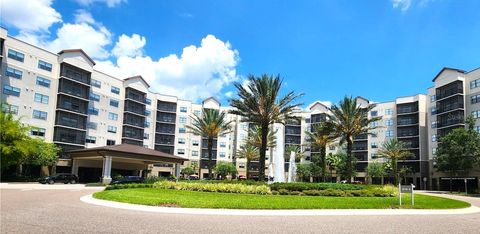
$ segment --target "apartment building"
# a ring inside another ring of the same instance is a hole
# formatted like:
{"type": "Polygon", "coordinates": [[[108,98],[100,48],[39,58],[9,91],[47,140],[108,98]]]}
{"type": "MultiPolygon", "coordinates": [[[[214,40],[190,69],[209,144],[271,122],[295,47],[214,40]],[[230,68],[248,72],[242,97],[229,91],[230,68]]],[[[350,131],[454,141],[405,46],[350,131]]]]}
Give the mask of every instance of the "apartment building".
{"type": "MultiPolygon", "coordinates": [[[[23,118],[23,122],[34,127],[31,132],[32,136],[41,137],[62,147],[62,152],[56,168],[57,172],[71,172],[72,161],[65,152],[70,150],[120,144],[131,144],[141,146],[189,159],[183,166],[191,166],[201,170],[200,177],[207,177],[208,157],[205,139],[189,132],[186,126],[192,123],[192,116],[201,114],[203,109],[215,109],[227,113],[231,107],[226,107],[214,98],[208,98],[199,103],[153,92],[146,81],[140,76],[128,77],[115,77],[95,70],[95,63],[82,49],[69,49],[54,53],[29,44],[9,35],[2,27],[0,33],[0,69],[2,110],[23,118]]],[[[367,175],[366,168],[370,162],[385,160],[378,157],[378,150],[386,139],[395,137],[406,144],[414,156],[400,162],[400,167],[410,168],[405,175],[406,182],[415,184],[419,187],[441,188],[448,176],[434,170],[433,160],[438,139],[456,127],[464,127],[463,120],[470,114],[476,118],[476,129],[480,132],[480,69],[468,72],[457,69],[444,68],[433,80],[434,86],[428,89],[427,95],[421,94],[397,98],[393,101],[377,103],[358,96],[357,101],[362,108],[375,103],[375,108],[369,113],[369,117],[381,116],[382,120],[372,124],[378,128],[369,134],[357,136],[352,150],[357,160],[357,180],[364,181],[367,175]]],[[[296,114],[298,119],[278,128],[284,135],[284,148],[294,145],[301,148],[303,154],[300,163],[309,163],[313,154],[319,150],[310,146],[306,131],[312,131],[312,125],[325,121],[329,114],[328,106],[316,101],[296,114]]],[[[220,161],[235,162],[240,175],[246,175],[246,159],[238,158],[236,153],[248,136],[251,124],[243,122],[240,116],[227,114],[232,131],[217,137],[214,142],[213,165],[220,161]]],[[[175,175],[175,166],[170,163],[156,163],[144,168],[125,165],[121,168],[114,168],[118,174],[136,174],[147,170],[151,175],[166,176],[175,175]]],[[[79,175],[87,180],[97,179],[102,167],[83,163],[78,170],[79,175]]],[[[458,175],[458,179],[466,177],[472,185],[478,186],[479,170],[474,170],[468,175],[458,175]]],[[[343,148],[337,142],[327,146],[327,154],[337,152],[343,148]]],[[[259,162],[251,162],[250,171],[254,177],[258,171],[259,162]]],[[[267,151],[266,166],[273,162],[274,149],[267,151]]],[[[289,166],[288,155],[283,162],[287,173],[289,166]]]]}

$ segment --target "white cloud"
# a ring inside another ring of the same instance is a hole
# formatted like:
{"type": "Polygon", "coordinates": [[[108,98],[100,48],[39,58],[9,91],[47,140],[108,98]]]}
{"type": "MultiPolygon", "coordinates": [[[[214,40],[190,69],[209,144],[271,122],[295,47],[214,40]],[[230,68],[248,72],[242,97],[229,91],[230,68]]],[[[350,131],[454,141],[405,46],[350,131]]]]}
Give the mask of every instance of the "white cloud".
{"type": "Polygon", "coordinates": [[[91,25],[95,24],[95,21],[92,16],[90,12],[86,11],[87,10],[79,9],[81,10],[77,10],[74,16],[75,22],[75,23],[80,24],[82,23],[93,24],[91,25]]]}
{"type": "Polygon", "coordinates": [[[231,91],[229,91],[224,94],[227,98],[232,98],[234,93],[231,91]]]}
{"type": "Polygon", "coordinates": [[[55,23],[62,22],[62,17],[55,9],[51,7],[52,0],[23,0],[20,4],[20,0],[1,0],[1,11],[0,20],[8,26],[12,26],[18,29],[22,33],[24,34],[36,32],[48,32],[48,28],[55,23]]]}
{"type": "Polygon", "coordinates": [[[127,56],[130,57],[140,56],[144,55],[142,50],[146,43],[146,39],[137,34],[134,34],[130,37],[124,34],[122,34],[119,38],[115,45],[111,53],[117,57],[127,56]]]}
{"type": "Polygon", "coordinates": [[[98,3],[105,4],[109,7],[114,7],[121,4],[125,2],[127,2],[127,0],[74,0],[81,5],[86,6],[91,5],[95,3],[98,3]]]}
{"type": "Polygon", "coordinates": [[[239,61],[238,55],[238,51],[234,50],[228,42],[223,42],[211,34],[203,38],[199,47],[191,45],[184,48],[182,54],[178,56],[174,54],[155,60],[148,56],[129,57],[124,55],[117,58],[116,65],[110,61],[98,61],[96,67],[98,70],[123,78],[135,75],[140,75],[149,82],[152,90],[164,94],[176,95],[181,98],[192,100],[197,100],[211,96],[217,96],[226,85],[230,84],[238,79],[235,68],[239,61]]]}
{"type": "Polygon", "coordinates": [[[393,9],[394,8],[398,8],[402,11],[405,11],[409,9],[412,3],[412,0],[392,0],[393,9]]]}

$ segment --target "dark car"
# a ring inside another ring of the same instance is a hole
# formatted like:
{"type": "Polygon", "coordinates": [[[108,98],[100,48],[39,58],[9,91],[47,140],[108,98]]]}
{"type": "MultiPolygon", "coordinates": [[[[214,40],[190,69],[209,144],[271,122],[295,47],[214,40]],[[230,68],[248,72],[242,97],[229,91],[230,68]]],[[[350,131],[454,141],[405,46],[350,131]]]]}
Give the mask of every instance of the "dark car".
{"type": "Polygon", "coordinates": [[[62,183],[66,184],[71,183],[69,184],[74,184],[78,182],[78,178],[76,175],[72,174],[60,173],[62,174],[56,174],[51,176],[47,176],[39,179],[38,182],[43,184],[47,184],[62,183]]]}
{"type": "Polygon", "coordinates": [[[111,184],[122,184],[137,183],[141,183],[143,182],[143,178],[139,176],[125,176],[120,179],[112,181],[111,184]]]}

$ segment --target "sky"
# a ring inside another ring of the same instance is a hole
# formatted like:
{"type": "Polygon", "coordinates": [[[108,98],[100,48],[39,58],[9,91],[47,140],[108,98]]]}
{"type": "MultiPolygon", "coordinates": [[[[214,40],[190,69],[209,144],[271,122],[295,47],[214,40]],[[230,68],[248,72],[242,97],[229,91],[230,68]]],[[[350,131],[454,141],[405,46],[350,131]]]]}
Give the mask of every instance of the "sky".
{"type": "Polygon", "coordinates": [[[197,102],[209,96],[214,96],[227,106],[230,97],[235,97],[234,82],[244,83],[249,75],[259,76],[263,74],[278,75],[284,80],[283,92],[292,91],[305,94],[299,101],[307,105],[317,100],[336,103],[346,95],[361,96],[376,102],[391,101],[397,97],[426,93],[426,89],[432,85],[432,78],[444,67],[452,67],[470,71],[480,66],[480,0],[367,0],[361,1],[339,0],[335,1],[237,0],[222,1],[174,0],[151,1],[121,0],[0,0],[0,23],[13,36],[55,52],[71,48],[82,48],[97,62],[95,69],[122,78],[141,74],[150,84],[153,91],[197,102]]]}

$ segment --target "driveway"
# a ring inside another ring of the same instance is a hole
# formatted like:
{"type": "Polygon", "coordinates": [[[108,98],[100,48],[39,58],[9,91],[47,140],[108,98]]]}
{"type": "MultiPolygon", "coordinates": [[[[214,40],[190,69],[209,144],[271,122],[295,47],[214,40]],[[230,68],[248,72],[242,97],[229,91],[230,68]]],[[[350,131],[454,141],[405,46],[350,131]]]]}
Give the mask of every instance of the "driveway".
{"type": "MultiPolygon", "coordinates": [[[[277,217],[267,216],[263,217],[172,214],[166,214],[124,210],[87,204],[80,201],[80,197],[90,194],[99,188],[84,187],[80,185],[55,185],[51,187],[34,185],[30,186],[23,185],[16,188],[2,185],[0,190],[1,200],[1,220],[0,233],[7,233],[479,233],[480,227],[480,213],[464,215],[415,215],[393,216],[303,216],[277,217]]],[[[480,199],[460,197],[471,201],[479,205],[480,199]]]]}

